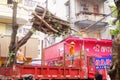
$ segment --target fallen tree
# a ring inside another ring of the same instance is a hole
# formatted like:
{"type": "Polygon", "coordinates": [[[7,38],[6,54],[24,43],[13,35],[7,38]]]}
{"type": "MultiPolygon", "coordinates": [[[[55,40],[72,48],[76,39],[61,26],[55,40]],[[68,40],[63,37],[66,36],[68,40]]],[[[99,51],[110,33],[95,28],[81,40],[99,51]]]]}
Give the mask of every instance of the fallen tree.
{"type": "MultiPolygon", "coordinates": [[[[49,35],[58,35],[56,36],[68,34],[70,31],[70,29],[69,22],[63,20],[55,16],[50,12],[46,9],[41,7],[42,6],[38,6],[34,9],[36,10],[32,13],[33,17],[31,21],[32,24],[32,28],[30,30],[21,40],[17,41],[16,38],[17,31],[19,27],[19,24],[18,26],[15,20],[13,20],[13,23],[15,25],[12,25],[13,32],[12,32],[10,45],[9,48],[9,58],[8,60],[10,61],[8,61],[11,66],[13,66],[13,65],[15,61],[15,57],[16,53],[19,48],[20,47],[24,45],[36,30],[37,30],[49,35]]],[[[16,5],[17,3],[15,2],[12,4],[16,5]]],[[[14,18],[13,19],[16,17],[14,15],[14,18]]],[[[9,63],[5,64],[8,65],[8,64],[9,63]]]]}
{"type": "Polygon", "coordinates": [[[33,12],[34,18],[37,19],[33,21],[35,25],[39,25],[39,26],[38,30],[36,27],[37,30],[47,34],[56,34],[61,35],[62,33],[66,33],[65,34],[69,32],[69,22],[63,20],[55,16],[50,12],[46,9],[42,8],[41,6],[37,6],[35,10],[35,12],[33,12]],[[38,19],[40,20],[37,20],[38,19]]]}

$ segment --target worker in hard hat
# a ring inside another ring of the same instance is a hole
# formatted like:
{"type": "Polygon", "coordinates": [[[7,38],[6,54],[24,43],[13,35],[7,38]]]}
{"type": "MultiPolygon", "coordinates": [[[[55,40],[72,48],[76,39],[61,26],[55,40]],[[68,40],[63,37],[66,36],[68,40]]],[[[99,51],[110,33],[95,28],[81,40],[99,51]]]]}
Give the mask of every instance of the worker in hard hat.
{"type": "Polygon", "coordinates": [[[70,50],[69,48],[70,53],[69,51],[70,55],[71,64],[72,66],[74,62],[74,58],[75,48],[75,44],[76,43],[72,42],[70,44],[70,50]]]}
{"type": "Polygon", "coordinates": [[[16,64],[24,64],[25,60],[26,62],[27,60],[24,55],[22,51],[22,48],[19,48],[17,52],[16,58],[17,58],[16,62],[18,63],[16,64]]]}

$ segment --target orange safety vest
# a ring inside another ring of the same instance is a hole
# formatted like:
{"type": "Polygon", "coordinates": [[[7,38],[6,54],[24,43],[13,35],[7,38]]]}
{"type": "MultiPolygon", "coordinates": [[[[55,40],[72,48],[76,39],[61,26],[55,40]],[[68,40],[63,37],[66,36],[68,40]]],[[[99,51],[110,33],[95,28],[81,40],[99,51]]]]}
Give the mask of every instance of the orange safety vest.
{"type": "Polygon", "coordinates": [[[75,51],[75,49],[74,45],[71,44],[70,47],[70,55],[74,55],[75,51]]]}
{"type": "Polygon", "coordinates": [[[17,61],[22,62],[23,62],[27,59],[24,57],[24,54],[22,52],[18,51],[17,54],[17,61]]]}
{"type": "Polygon", "coordinates": [[[19,54],[17,58],[18,61],[24,61],[24,55],[23,54],[19,54]]]}

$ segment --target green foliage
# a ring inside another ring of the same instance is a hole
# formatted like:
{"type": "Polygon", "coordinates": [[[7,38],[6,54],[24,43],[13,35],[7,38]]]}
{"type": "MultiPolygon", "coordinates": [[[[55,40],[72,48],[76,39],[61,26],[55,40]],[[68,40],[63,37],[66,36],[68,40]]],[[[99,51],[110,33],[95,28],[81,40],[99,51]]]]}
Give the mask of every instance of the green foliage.
{"type": "Polygon", "coordinates": [[[113,30],[110,30],[110,33],[113,35],[117,35],[119,32],[119,30],[117,28],[113,30]]]}
{"type": "Polygon", "coordinates": [[[120,21],[118,21],[114,24],[112,25],[116,25],[116,28],[112,30],[110,30],[110,33],[113,35],[117,35],[120,31],[120,21]]]}
{"type": "Polygon", "coordinates": [[[33,28],[31,28],[30,30],[34,35],[36,32],[37,31],[33,28]]]}
{"type": "Polygon", "coordinates": [[[114,2],[120,1],[118,0],[114,0],[114,2]]]}
{"type": "Polygon", "coordinates": [[[16,54],[14,53],[9,53],[9,57],[11,57],[16,54]]]}
{"type": "Polygon", "coordinates": [[[120,29],[120,23],[119,19],[116,23],[116,26],[119,31],[120,29]]]}
{"type": "Polygon", "coordinates": [[[9,64],[14,63],[14,61],[15,53],[10,53],[8,54],[9,58],[9,59],[6,64],[6,68],[8,65],[9,64]]]}
{"type": "MultiPolygon", "coordinates": [[[[116,26],[116,28],[112,30],[110,30],[110,34],[115,35],[117,35],[120,31],[120,20],[119,20],[115,23],[112,21],[109,22],[109,24],[116,26]]],[[[115,10],[112,15],[113,15],[113,17],[117,18],[118,14],[118,9],[117,11],[116,6],[111,6],[109,7],[113,10],[115,10]]],[[[118,0],[116,0],[116,1],[117,1],[118,0]]]]}
{"type": "Polygon", "coordinates": [[[82,34],[80,32],[76,32],[73,34],[80,36],[82,34]]]}
{"type": "Polygon", "coordinates": [[[54,26],[57,27],[60,25],[58,23],[54,23],[54,26]]]}
{"type": "Polygon", "coordinates": [[[117,11],[116,6],[110,6],[111,10],[113,11],[115,12],[111,15],[116,18],[118,15],[118,9],[117,11]],[[114,11],[114,10],[115,10],[116,11],[114,11]]]}
{"type": "Polygon", "coordinates": [[[111,25],[114,25],[113,21],[111,19],[108,23],[111,25]]]}
{"type": "Polygon", "coordinates": [[[110,30],[110,33],[113,35],[117,35],[120,31],[120,21],[118,21],[114,24],[112,25],[116,25],[116,28],[112,30],[110,30]]]}
{"type": "Polygon", "coordinates": [[[59,32],[52,34],[55,36],[59,36],[63,35],[63,36],[69,33],[70,31],[69,32],[70,27],[69,24],[63,25],[58,24],[60,23],[55,23],[51,26],[59,32]]]}

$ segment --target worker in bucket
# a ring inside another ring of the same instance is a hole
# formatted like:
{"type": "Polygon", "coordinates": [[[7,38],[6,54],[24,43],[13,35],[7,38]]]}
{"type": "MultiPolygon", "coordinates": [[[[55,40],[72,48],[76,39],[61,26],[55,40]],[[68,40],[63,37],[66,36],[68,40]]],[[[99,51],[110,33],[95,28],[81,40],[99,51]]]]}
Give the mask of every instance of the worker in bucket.
{"type": "Polygon", "coordinates": [[[71,66],[73,66],[74,60],[75,47],[75,43],[73,42],[71,42],[70,45],[70,54],[71,66]]]}
{"type": "Polygon", "coordinates": [[[27,62],[27,60],[24,55],[22,51],[22,48],[19,48],[17,52],[16,57],[17,58],[16,63],[19,64],[23,65],[26,60],[27,62]]]}

